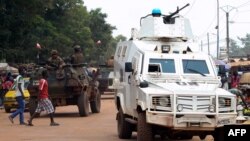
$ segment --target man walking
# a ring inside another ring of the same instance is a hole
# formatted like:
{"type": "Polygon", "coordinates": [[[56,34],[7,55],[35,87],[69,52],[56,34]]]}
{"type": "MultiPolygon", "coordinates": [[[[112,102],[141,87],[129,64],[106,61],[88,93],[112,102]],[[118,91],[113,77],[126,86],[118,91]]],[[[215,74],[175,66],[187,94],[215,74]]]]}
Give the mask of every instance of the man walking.
{"type": "Polygon", "coordinates": [[[39,91],[38,104],[35,112],[30,118],[28,121],[28,125],[31,126],[33,126],[32,121],[33,119],[36,115],[37,114],[44,110],[49,114],[51,122],[50,121],[50,126],[58,126],[59,124],[55,122],[54,121],[54,108],[51,101],[50,101],[48,93],[48,84],[47,80],[48,74],[46,70],[43,70],[42,73],[42,77],[39,82],[39,91]]]}
{"type": "Polygon", "coordinates": [[[23,90],[24,92],[24,81],[23,77],[24,73],[24,69],[23,67],[19,67],[18,72],[19,70],[19,74],[16,78],[14,84],[15,89],[16,87],[16,100],[18,104],[18,109],[8,117],[12,124],[13,122],[14,124],[14,118],[18,115],[19,115],[19,119],[20,125],[26,125],[26,123],[24,121],[24,113],[25,107],[24,94],[23,90]]]}

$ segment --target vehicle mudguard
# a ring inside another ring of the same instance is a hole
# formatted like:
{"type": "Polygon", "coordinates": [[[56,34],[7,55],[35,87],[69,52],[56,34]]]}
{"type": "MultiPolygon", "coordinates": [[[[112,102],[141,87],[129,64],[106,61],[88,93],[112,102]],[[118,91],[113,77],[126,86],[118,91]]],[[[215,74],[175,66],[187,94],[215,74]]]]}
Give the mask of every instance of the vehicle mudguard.
{"type": "Polygon", "coordinates": [[[126,111],[124,99],[124,95],[121,93],[117,93],[116,98],[117,102],[116,100],[117,109],[122,108],[122,110],[125,114],[126,112],[126,111]],[[119,106],[118,104],[119,102],[119,106]],[[119,100],[119,101],[118,102],[118,100],[119,100]]]}
{"type": "Polygon", "coordinates": [[[146,105],[144,101],[138,100],[137,104],[140,108],[141,106],[141,110],[144,111],[147,109],[146,105]]]}

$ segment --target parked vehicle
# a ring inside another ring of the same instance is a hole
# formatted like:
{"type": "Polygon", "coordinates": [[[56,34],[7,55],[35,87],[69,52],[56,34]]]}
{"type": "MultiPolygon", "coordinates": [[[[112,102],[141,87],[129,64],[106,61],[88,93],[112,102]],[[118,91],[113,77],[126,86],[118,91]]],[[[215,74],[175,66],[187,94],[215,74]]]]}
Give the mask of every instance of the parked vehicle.
{"type": "Polygon", "coordinates": [[[101,94],[104,94],[106,92],[113,92],[113,90],[111,86],[112,86],[113,80],[112,73],[113,75],[113,68],[109,68],[103,67],[100,70],[100,74],[99,74],[97,79],[99,83],[99,87],[98,88],[101,94]]]}
{"type": "MultiPolygon", "coordinates": [[[[4,98],[4,108],[6,113],[7,111],[7,113],[11,112],[12,109],[16,109],[18,106],[18,104],[15,98],[16,88],[14,85],[5,95],[4,98]]],[[[28,86],[30,82],[30,80],[29,82],[30,78],[24,78],[25,83],[24,84],[24,92],[26,108],[27,110],[29,107],[29,102],[30,94],[28,90],[27,89],[28,86]]]]}

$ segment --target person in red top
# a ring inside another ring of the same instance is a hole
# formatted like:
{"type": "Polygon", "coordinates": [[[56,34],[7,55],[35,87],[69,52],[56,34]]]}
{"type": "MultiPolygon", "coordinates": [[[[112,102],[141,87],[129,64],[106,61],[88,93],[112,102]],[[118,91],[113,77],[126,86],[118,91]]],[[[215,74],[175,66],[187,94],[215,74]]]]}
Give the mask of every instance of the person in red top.
{"type": "Polygon", "coordinates": [[[234,71],[231,77],[231,88],[237,88],[239,84],[240,78],[237,71],[234,71]]]}
{"type": "Polygon", "coordinates": [[[1,106],[3,106],[4,97],[5,95],[8,91],[13,85],[14,80],[13,79],[10,72],[7,74],[7,75],[6,77],[6,73],[1,74],[1,81],[0,79],[1,83],[0,94],[0,108],[2,108],[1,106]]]}
{"type": "Polygon", "coordinates": [[[38,104],[34,114],[32,115],[28,121],[28,125],[31,126],[33,126],[32,121],[35,116],[40,113],[44,110],[49,114],[51,122],[50,125],[53,126],[58,126],[59,124],[55,122],[54,121],[54,108],[50,99],[49,100],[48,88],[48,84],[47,79],[48,75],[46,70],[43,70],[42,73],[42,77],[39,82],[39,89],[38,104]]]}

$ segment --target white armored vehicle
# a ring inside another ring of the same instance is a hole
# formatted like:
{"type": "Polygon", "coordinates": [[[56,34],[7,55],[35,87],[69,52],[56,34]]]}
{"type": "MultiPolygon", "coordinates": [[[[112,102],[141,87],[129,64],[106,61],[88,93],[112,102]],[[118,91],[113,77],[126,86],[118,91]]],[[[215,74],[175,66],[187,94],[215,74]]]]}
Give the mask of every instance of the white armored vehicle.
{"type": "Polygon", "coordinates": [[[137,141],[153,141],[155,135],[160,135],[162,138],[168,136],[168,138],[192,138],[193,135],[198,135],[202,140],[208,135],[213,135],[215,141],[223,141],[223,134],[222,127],[226,124],[232,124],[236,123],[236,96],[220,87],[221,84],[220,79],[217,75],[217,70],[212,58],[208,55],[199,51],[191,39],[192,37],[191,28],[188,20],[177,14],[181,10],[190,4],[188,4],[170,15],[162,15],[160,9],[154,9],[151,14],[141,18],[141,26],[138,33],[134,28],[132,38],[128,41],[118,42],[117,49],[114,58],[114,77],[115,99],[116,107],[118,111],[117,115],[118,131],[119,138],[126,139],[131,137],[133,131],[137,131],[137,141]]]}

